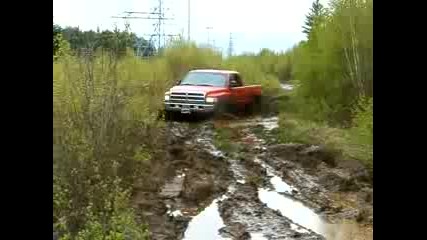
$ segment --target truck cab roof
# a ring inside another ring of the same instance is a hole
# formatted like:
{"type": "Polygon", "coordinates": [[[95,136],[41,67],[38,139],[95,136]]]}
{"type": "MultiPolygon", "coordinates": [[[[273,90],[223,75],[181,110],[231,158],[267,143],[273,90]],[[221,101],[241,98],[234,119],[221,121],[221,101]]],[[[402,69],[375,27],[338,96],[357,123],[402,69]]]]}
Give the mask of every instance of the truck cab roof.
{"type": "Polygon", "coordinates": [[[193,70],[189,72],[196,72],[194,73],[201,72],[208,73],[212,73],[229,74],[239,74],[239,72],[230,70],[225,70],[209,69],[196,69],[198,70],[193,70]]]}

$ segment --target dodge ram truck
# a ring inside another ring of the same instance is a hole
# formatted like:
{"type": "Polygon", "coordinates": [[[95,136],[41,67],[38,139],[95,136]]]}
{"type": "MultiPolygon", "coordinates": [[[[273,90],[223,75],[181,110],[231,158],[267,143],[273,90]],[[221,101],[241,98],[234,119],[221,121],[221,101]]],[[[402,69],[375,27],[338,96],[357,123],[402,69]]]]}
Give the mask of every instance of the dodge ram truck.
{"type": "Polygon", "coordinates": [[[222,70],[201,69],[189,71],[182,80],[178,81],[176,85],[166,92],[164,98],[164,109],[167,118],[170,118],[173,113],[184,114],[204,113],[208,114],[215,113],[222,113],[230,111],[243,111],[251,109],[259,103],[262,91],[261,86],[257,85],[244,86],[241,76],[238,71],[222,70]]]}

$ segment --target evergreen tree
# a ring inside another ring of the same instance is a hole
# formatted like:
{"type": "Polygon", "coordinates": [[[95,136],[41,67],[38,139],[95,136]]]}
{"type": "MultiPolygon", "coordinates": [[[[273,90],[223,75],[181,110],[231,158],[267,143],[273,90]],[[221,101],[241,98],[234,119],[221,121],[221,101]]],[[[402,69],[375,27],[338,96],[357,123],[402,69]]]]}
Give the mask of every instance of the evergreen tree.
{"type": "Polygon", "coordinates": [[[313,3],[309,13],[306,17],[305,25],[303,27],[303,33],[307,34],[306,35],[309,40],[313,29],[321,22],[326,12],[324,7],[323,6],[319,1],[320,0],[315,0],[313,3]]]}

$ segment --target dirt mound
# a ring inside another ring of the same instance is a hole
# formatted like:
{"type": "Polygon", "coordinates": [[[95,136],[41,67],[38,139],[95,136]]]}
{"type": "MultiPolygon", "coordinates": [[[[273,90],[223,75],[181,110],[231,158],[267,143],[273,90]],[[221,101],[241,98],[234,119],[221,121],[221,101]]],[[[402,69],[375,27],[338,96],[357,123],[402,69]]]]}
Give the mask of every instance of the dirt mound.
{"type": "Polygon", "coordinates": [[[190,219],[197,213],[198,209],[204,208],[212,199],[225,192],[228,185],[232,178],[232,173],[229,172],[228,163],[222,158],[210,152],[208,148],[202,143],[196,140],[202,137],[207,128],[203,128],[185,123],[170,122],[165,136],[164,143],[160,143],[164,150],[159,152],[156,157],[157,162],[152,163],[156,165],[149,181],[140,180],[143,187],[139,187],[135,191],[133,199],[134,206],[138,215],[142,221],[147,223],[151,234],[150,239],[181,239],[190,219]],[[152,185],[154,181],[156,184],[152,185]]]}
{"type": "Polygon", "coordinates": [[[206,200],[207,198],[213,194],[214,190],[214,176],[212,175],[200,175],[196,173],[193,172],[187,176],[184,185],[183,194],[183,198],[188,201],[193,201],[197,204],[202,202],[206,200]]]}
{"type": "Polygon", "coordinates": [[[222,236],[227,238],[231,238],[237,240],[247,240],[251,239],[250,233],[246,231],[246,227],[244,224],[235,222],[237,223],[231,223],[227,226],[220,229],[219,231],[222,236]]]}
{"type": "Polygon", "coordinates": [[[334,191],[345,191],[343,192],[350,191],[356,191],[360,189],[359,185],[357,183],[354,178],[345,178],[340,176],[335,173],[331,172],[329,172],[319,178],[319,182],[329,190],[334,191]]]}
{"type": "Polygon", "coordinates": [[[272,156],[279,157],[292,162],[296,162],[300,163],[303,168],[308,168],[312,169],[315,168],[322,162],[326,163],[329,167],[336,167],[335,154],[329,151],[322,147],[310,145],[302,144],[298,144],[292,143],[290,144],[277,144],[269,147],[268,149],[272,156]]]}

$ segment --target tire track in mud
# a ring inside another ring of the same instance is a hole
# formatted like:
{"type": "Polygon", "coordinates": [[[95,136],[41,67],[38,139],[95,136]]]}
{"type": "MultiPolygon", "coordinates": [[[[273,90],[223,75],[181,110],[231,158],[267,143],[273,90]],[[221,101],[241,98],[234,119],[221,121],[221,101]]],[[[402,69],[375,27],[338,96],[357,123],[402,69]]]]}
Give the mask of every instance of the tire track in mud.
{"type": "Polygon", "coordinates": [[[324,185],[330,181],[331,188],[352,187],[345,179],[350,175],[339,169],[331,168],[332,164],[319,148],[311,146],[294,144],[276,145],[271,146],[264,138],[254,134],[254,129],[260,125],[260,121],[264,121],[264,132],[268,132],[277,127],[277,118],[252,119],[241,121],[234,121],[230,126],[238,132],[239,138],[229,140],[242,147],[236,151],[222,152],[214,147],[215,125],[211,122],[200,123],[192,126],[185,123],[169,123],[170,139],[167,160],[171,178],[167,179],[162,188],[155,193],[146,193],[139,198],[146,202],[139,205],[144,219],[149,225],[152,239],[218,240],[227,239],[346,239],[336,231],[331,234],[332,220],[346,218],[345,214],[349,215],[356,214],[346,210],[330,198],[329,187],[324,185]],[[324,179],[316,171],[335,174],[332,180],[324,179]]]}
{"type": "Polygon", "coordinates": [[[229,184],[232,180],[232,173],[229,171],[228,162],[223,158],[213,155],[208,151],[196,140],[203,129],[199,126],[195,126],[189,124],[170,122],[168,126],[167,150],[161,161],[163,166],[158,177],[163,178],[163,182],[157,190],[147,189],[139,189],[134,195],[134,206],[142,221],[148,224],[150,235],[150,239],[157,240],[182,239],[184,236],[184,232],[188,227],[188,222],[204,208],[210,204],[214,198],[218,197],[226,191],[229,184]]]}
{"type": "MultiPolygon", "coordinates": [[[[269,207],[268,205],[260,201],[260,196],[263,189],[258,188],[262,186],[270,189],[274,189],[267,175],[267,170],[250,158],[256,156],[235,156],[231,155],[226,157],[235,180],[230,184],[229,189],[222,201],[218,201],[218,210],[226,226],[218,229],[224,239],[325,239],[320,235],[302,226],[281,214],[281,212],[269,207]],[[256,183],[258,179],[260,182],[256,183]]],[[[212,143],[213,135],[212,131],[205,131],[203,141],[207,149],[214,155],[224,156],[224,154],[216,149],[212,143]]],[[[264,147],[257,145],[254,149],[263,149],[264,147]]],[[[218,239],[206,236],[202,239],[218,239]]],[[[205,227],[209,224],[203,225],[201,223],[200,227],[205,227]]],[[[184,239],[198,239],[190,237],[184,239]]],[[[210,221],[206,219],[207,223],[210,221]]]]}

